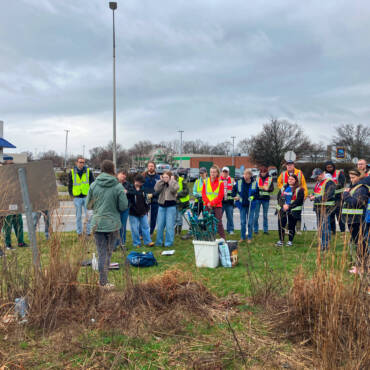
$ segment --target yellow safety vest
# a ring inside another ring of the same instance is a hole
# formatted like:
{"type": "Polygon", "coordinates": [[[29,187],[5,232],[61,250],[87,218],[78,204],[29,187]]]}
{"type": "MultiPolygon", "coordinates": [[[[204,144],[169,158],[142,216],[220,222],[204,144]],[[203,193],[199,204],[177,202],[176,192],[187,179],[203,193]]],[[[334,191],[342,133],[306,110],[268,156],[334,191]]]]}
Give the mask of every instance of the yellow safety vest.
{"type": "Polygon", "coordinates": [[[206,193],[207,197],[209,200],[210,201],[214,200],[219,194],[221,181],[219,179],[219,183],[217,188],[213,191],[211,186],[211,182],[210,178],[208,178],[206,184],[206,193]]]}
{"type": "MultiPolygon", "coordinates": [[[[324,195],[325,189],[327,184],[330,180],[329,179],[325,179],[319,188],[316,188],[316,185],[315,187],[313,196],[316,198],[324,195]],[[317,193],[316,190],[319,190],[317,193]]],[[[335,201],[325,201],[327,202],[315,203],[313,204],[317,206],[319,205],[324,206],[331,206],[335,205],[335,201]]]]}
{"type": "MultiPolygon", "coordinates": [[[[364,209],[362,208],[354,209],[356,208],[346,208],[344,205],[342,209],[342,214],[353,215],[358,215],[360,216],[364,214],[364,209]]],[[[349,194],[353,197],[354,194],[356,190],[362,186],[364,185],[362,184],[358,184],[360,185],[357,185],[350,190],[349,194]]],[[[365,184],[364,186],[366,186],[365,184]]],[[[368,206],[369,208],[369,205],[368,206]]]]}
{"type": "Polygon", "coordinates": [[[72,191],[73,196],[78,196],[82,195],[87,196],[89,189],[90,185],[89,184],[89,175],[90,169],[88,168],[87,167],[87,171],[83,173],[81,179],[77,172],[73,169],[71,170],[71,174],[73,182],[73,186],[72,191]]]}
{"type": "MultiPolygon", "coordinates": [[[[208,180],[206,178],[203,182],[203,178],[200,178],[195,181],[195,183],[196,191],[197,195],[201,197],[202,195],[203,184],[208,180]]],[[[195,199],[195,202],[198,202],[198,199],[195,199]]]]}
{"type": "MultiPolygon", "coordinates": [[[[183,189],[183,182],[184,178],[183,177],[179,177],[178,181],[179,185],[179,188],[178,193],[182,191],[183,189]]],[[[190,198],[189,194],[184,197],[183,197],[178,200],[182,203],[188,202],[190,199],[190,198]]]]}

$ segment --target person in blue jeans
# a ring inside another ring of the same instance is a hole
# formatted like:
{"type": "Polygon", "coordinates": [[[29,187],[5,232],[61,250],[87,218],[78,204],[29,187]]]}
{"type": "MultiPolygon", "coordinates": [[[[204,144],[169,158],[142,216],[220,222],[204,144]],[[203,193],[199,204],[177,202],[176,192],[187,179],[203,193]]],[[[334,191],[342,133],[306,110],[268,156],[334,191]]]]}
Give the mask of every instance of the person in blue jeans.
{"type": "Polygon", "coordinates": [[[160,176],[156,172],[156,167],[155,162],[149,161],[147,165],[147,170],[144,174],[145,178],[144,186],[144,190],[147,194],[149,202],[150,210],[150,234],[152,235],[155,230],[157,220],[158,208],[158,194],[154,190],[155,184],[160,180],[160,176]]]}
{"type": "Polygon", "coordinates": [[[149,209],[147,196],[144,190],[143,185],[145,180],[143,176],[139,174],[135,177],[134,182],[134,186],[129,188],[126,194],[128,199],[129,205],[129,218],[131,229],[132,239],[134,247],[141,247],[140,230],[143,238],[143,243],[149,247],[155,246],[151,239],[147,213],[149,209]]]}
{"type": "Polygon", "coordinates": [[[48,240],[50,235],[49,233],[50,219],[50,215],[48,210],[46,210],[42,211],[32,212],[33,222],[35,229],[36,229],[41,217],[42,216],[43,216],[45,229],[44,227],[45,236],[46,240],[48,240]]]}
{"type": "Polygon", "coordinates": [[[271,176],[269,176],[268,168],[265,166],[260,166],[260,174],[256,177],[256,182],[258,190],[258,194],[256,198],[256,202],[254,216],[253,215],[254,221],[254,233],[258,235],[259,225],[259,216],[261,205],[263,209],[263,230],[264,234],[268,234],[268,213],[270,198],[270,196],[274,189],[273,180],[271,176]]]}
{"type": "Polygon", "coordinates": [[[176,212],[176,205],[177,193],[179,189],[179,185],[170,171],[166,171],[162,176],[161,180],[158,181],[155,186],[155,190],[159,196],[158,201],[159,207],[157,221],[157,231],[156,246],[163,246],[163,236],[165,229],[166,231],[164,246],[169,247],[173,245],[175,232],[176,212]]]}
{"type": "Polygon", "coordinates": [[[240,242],[246,241],[247,223],[248,218],[248,243],[251,243],[253,234],[253,218],[256,201],[254,200],[258,193],[256,182],[252,179],[252,173],[249,169],[245,169],[243,176],[243,178],[237,181],[233,188],[232,195],[234,197],[236,206],[240,209],[241,233],[241,238],[240,242]]]}
{"type": "MultiPolygon", "coordinates": [[[[127,223],[129,216],[129,209],[124,210],[126,211],[120,212],[120,217],[122,225],[122,226],[119,232],[119,237],[116,242],[116,244],[114,250],[116,250],[119,245],[125,247],[126,243],[126,239],[127,223]]],[[[131,183],[127,181],[127,172],[124,170],[120,170],[117,174],[117,178],[118,180],[122,185],[127,196],[127,193],[129,189],[130,189],[132,185],[131,183]]]]}
{"type": "Polygon", "coordinates": [[[94,181],[94,177],[92,172],[89,168],[85,166],[85,159],[80,156],[77,159],[75,167],[71,170],[69,174],[68,185],[68,190],[71,197],[73,197],[73,200],[76,211],[76,229],[78,236],[82,236],[83,232],[82,217],[82,211],[84,211],[87,219],[86,228],[86,233],[88,236],[91,234],[90,221],[90,212],[87,211],[86,204],[86,198],[88,194],[90,186],[94,181]]]}

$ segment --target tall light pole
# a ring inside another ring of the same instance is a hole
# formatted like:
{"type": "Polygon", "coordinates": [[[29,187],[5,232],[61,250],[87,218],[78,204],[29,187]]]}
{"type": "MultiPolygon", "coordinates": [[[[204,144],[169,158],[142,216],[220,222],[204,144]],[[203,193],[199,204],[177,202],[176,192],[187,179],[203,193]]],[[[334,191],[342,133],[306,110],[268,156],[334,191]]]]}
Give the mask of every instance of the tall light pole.
{"type": "Polygon", "coordinates": [[[180,133],[180,162],[179,167],[182,167],[182,135],[184,131],[182,130],[180,130],[176,131],[180,133]]]}
{"type": "Polygon", "coordinates": [[[83,156],[85,159],[85,145],[83,145],[83,156]]]}
{"type": "Polygon", "coordinates": [[[70,130],[64,130],[66,133],[65,148],[65,157],[64,166],[66,170],[67,167],[67,156],[68,140],[68,134],[70,130]]]}
{"type": "Polygon", "coordinates": [[[114,14],[116,9],[117,9],[117,2],[109,2],[109,6],[112,10],[113,18],[113,149],[112,147],[113,155],[113,162],[116,169],[117,162],[116,143],[116,56],[115,29],[115,18],[114,14]]]}
{"type": "Polygon", "coordinates": [[[235,156],[234,151],[234,143],[236,136],[231,136],[231,137],[233,141],[233,142],[232,146],[233,144],[232,149],[233,147],[232,152],[232,166],[234,166],[234,154],[235,156]]]}

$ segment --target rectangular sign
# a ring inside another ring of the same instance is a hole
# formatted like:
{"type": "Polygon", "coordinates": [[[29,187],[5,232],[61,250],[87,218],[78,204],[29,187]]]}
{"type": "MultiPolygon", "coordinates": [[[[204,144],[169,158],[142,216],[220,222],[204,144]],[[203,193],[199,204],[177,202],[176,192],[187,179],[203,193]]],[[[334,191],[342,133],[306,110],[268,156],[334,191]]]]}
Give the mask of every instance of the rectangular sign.
{"type": "Polygon", "coordinates": [[[346,155],[346,151],[344,147],[337,147],[336,150],[336,158],[339,159],[344,159],[346,155]]]}
{"type": "Polygon", "coordinates": [[[0,184],[1,188],[0,205],[0,215],[25,213],[18,174],[18,168],[25,168],[30,199],[33,211],[53,210],[59,207],[58,192],[57,193],[56,179],[52,163],[51,161],[36,161],[24,164],[11,164],[0,166],[0,184]]]}

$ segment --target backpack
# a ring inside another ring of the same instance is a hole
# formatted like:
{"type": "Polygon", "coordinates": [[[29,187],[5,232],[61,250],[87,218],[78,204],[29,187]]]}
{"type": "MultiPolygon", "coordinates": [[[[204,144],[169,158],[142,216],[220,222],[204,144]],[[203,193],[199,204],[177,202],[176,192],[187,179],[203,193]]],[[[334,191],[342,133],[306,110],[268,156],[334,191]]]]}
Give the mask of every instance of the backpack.
{"type": "Polygon", "coordinates": [[[158,264],[152,252],[144,253],[146,252],[142,253],[133,251],[132,250],[127,257],[127,261],[133,266],[138,267],[150,267],[158,264]]]}

